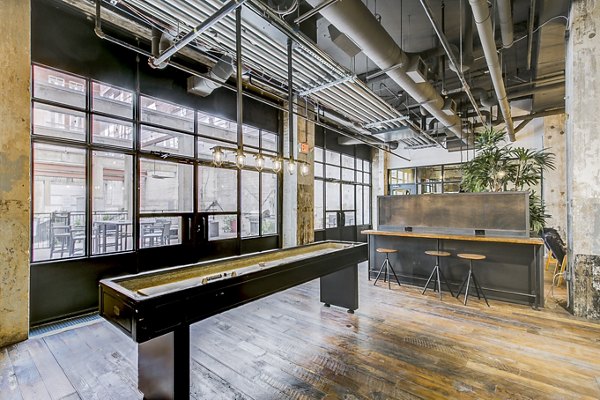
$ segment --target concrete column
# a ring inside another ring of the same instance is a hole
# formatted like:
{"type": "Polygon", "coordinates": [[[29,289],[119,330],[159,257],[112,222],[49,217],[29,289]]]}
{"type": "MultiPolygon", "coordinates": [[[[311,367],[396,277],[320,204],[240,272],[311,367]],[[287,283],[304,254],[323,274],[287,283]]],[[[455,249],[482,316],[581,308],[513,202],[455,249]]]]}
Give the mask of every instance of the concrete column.
{"type": "Polygon", "coordinates": [[[567,200],[567,186],[566,171],[567,167],[566,156],[566,114],[544,117],[544,130],[543,147],[547,148],[550,152],[554,153],[556,158],[556,169],[544,172],[543,191],[543,197],[547,212],[551,217],[546,220],[546,225],[556,229],[564,240],[566,240],[567,212],[566,202],[567,200]]]}
{"type": "MultiPolygon", "coordinates": [[[[298,245],[308,244],[314,242],[314,158],[315,124],[302,118],[298,118],[297,128],[298,126],[298,143],[307,145],[308,149],[308,153],[298,152],[298,160],[309,163],[309,171],[307,175],[303,176],[299,173],[297,179],[298,179],[297,194],[297,237],[298,245]]],[[[304,109],[304,115],[306,115],[306,109],[304,109]]],[[[298,172],[301,172],[299,167],[298,172]]]]}
{"type": "Polygon", "coordinates": [[[600,102],[600,66],[598,59],[600,48],[600,2],[593,0],[575,0],[571,5],[569,34],[567,49],[566,72],[567,154],[567,184],[568,214],[567,229],[569,253],[570,302],[575,315],[600,320],[600,146],[600,136],[597,129],[600,124],[600,114],[597,109],[600,102]]]}
{"type": "MultiPolygon", "coordinates": [[[[284,161],[282,174],[283,178],[283,193],[282,216],[282,228],[283,226],[282,238],[283,248],[297,246],[297,231],[298,211],[297,207],[298,187],[298,173],[290,174],[288,171],[288,163],[284,161]]],[[[290,153],[290,148],[289,143],[290,133],[288,121],[288,112],[283,112],[283,133],[282,137],[283,143],[283,154],[286,158],[291,154],[296,159],[295,149],[296,150],[295,144],[290,153]]],[[[294,114],[292,129],[297,129],[297,118],[294,114]]],[[[296,132],[294,135],[297,139],[296,132]]]]}
{"type": "Polygon", "coordinates": [[[30,2],[26,0],[2,0],[0,4],[0,35],[3,39],[0,43],[0,69],[2,73],[0,80],[0,144],[0,228],[0,297],[0,347],[16,342],[27,339],[29,327],[29,299],[30,187],[29,173],[30,157],[30,75],[31,67],[30,44],[30,2]]]}
{"type": "Polygon", "coordinates": [[[371,222],[373,229],[377,229],[378,225],[378,216],[377,197],[385,194],[387,189],[386,188],[387,182],[385,181],[387,174],[388,154],[382,150],[373,149],[372,152],[372,203],[371,214],[372,218],[371,222]]]}

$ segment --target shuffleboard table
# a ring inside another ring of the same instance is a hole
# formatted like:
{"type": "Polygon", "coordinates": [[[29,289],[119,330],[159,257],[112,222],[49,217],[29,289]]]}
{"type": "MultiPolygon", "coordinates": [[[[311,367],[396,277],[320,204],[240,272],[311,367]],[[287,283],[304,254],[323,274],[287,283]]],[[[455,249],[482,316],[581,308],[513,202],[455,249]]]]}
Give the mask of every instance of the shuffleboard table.
{"type": "Polygon", "coordinates": [[[368,259],[367,243],[326,241],[296,247],[269,251],[162,269],[145,273],[100,280],[100,314],[138,344],[138,387],[146,399],[188,399],[190,379],[190,324],[246,303],[320,277],[320,299],[326,306],[333,305],[345,308],[351,313],[358,308],[358,277],[357,264],[368,259]]]}

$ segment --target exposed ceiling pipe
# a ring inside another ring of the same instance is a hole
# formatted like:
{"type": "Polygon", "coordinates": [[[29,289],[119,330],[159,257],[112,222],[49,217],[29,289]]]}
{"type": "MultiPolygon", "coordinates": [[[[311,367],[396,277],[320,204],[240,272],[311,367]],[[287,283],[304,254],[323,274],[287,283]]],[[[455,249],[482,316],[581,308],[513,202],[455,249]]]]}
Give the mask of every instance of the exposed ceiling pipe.
{"type": "Polygon", "coordinates": [[[537,86],[529,88],[519,89],[520,90],[511,91],[508,95],[508,99],[514,99],[532,95],[543,92],[548,91],[560,89],[564,89],[565,85],[562,81],[558,83],[555,83],[548,85],[537,86]]]}
{"type": "MultiPolygon", "coordinates": [[[[470,88],[471,92],[473,96],[478,97],[480,102],[482,106],[487,107],[491,107],[497,105],[498,103],[497,99],[493,95],[488,93],[488,91],[482,88],[470,88]]],[[[467,95],[465,91],[456,92],[447,96],[455,100],[459,100],[467,95]]]]}
{"type": "Polygon", "coordinates": [[[476,25],[490,74],[491,79],[495,90],[501,112],[505,121],[508,135],[510,141],[516,141],[510,107],[507,96],[494,38],[494,33],[492,28],[491,13],[486,0],[468,0],[472,9],[476,25]]]}
{"type": "Polygon", "coordinates": [[[497,0],[497,7],[502,40],[503,48],[509,48],[513,45],[514,41],[513,19],[512,16],[511,0],[497,0]]]}
{"type": "MultiPolygon", "coordinates": [[[[362,50],[364,54],[383,70],[399,65],[386,73],[405,91],[419,103],[423,103],[428,112],[437,119],[441,121],[446,128],[460,138],[467,140],[469,136],[462,131],[461,119],[452,111],[447,114],[441,110],[444,106],[444,99],[429,82],[417,83],[406,74],[409,58],[401,49],[364,4],[359,0],[344,0],[322,10],[321,14],[357,44],[362,50]]],[[[321,0],[306,0],[311,6],[316,7],[320,6],[321,0]]]]}
{"type": "MultiPolygon", "coordinates": [[[[473,24],[473,16],[470,8],[465,6],[464,14],[465,22],[464,35],[462,49],[462,58],[460,61],[460,66],[463,73],[468,71],[471,67],[474,61],[473,50],[473,41],[474,37],[473,24]]],[[[453,63],[450,63],[449,68],[455,72],[455,68],[453,63]]],[[[458,56],[460,56],[459,52],[454,53],[458,56]]]]}

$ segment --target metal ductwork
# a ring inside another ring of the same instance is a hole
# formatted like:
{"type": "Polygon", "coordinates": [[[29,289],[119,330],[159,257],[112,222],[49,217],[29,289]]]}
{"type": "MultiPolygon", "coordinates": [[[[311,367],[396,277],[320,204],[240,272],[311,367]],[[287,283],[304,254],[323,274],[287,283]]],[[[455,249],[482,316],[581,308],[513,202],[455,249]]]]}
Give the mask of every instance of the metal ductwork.
{"type": "Polygon", "coordinates": [[[510,141],[516,141],[510,107],[507,96],[497,52],[492,25],[491,13],[488,4],[487,0],[468,0],[472,9],[476,25],[486,60],[501,112],[505,121],[507,131],[510,141]]]}
{"type": "MultiPolygon", "coordinates": [[[[482,106],[486,107],[490,107],[494,106],[498,104],[497,100],[493,94],[489,94],[488,91],[482,88],[470,88],[471,93],[478,98],[482,106]]],[[[463,91],[451,94],[448,96],[456,101],[461,100],[459,99],[467,98],[467,93],[463,91]]]]}
{"type": "MultiPolygon", "coordinates": [[[[174,30],[168,27],[164,32],[154,27],[153,26],[151,34],[151,50],[153,57],[159,57],[159,55],[167,49],[173,44],[176,34],[174,30]]],[[[149,65],[153,68],[160,69],[164,69],[168,64],[169,58],[163,62],[158,65],[155,65],[149,61],[149,65]]]]}
{"type": "Polygon", "coordinates": [[[504,48],[509,48],[513,45],[514,41],[513,21],[512,14],[511,4],[511,0],[497,0],[497,6],[499,21],[501,32],[502,43],[504,48]]]}
{"type": "Polygon", "coordinates": [[[222,83],[226,81],[230,78],[234,71],[232,58],[224,54],[207,74],[210,80],[202,77],[194,76],[189,76],[187,85],[188,87],[187,92],[204,97],[210,95],[213,91],[221,86],[219,83],[215,82],[215,80],[222,83]]]}
{"type": "MultiPolygon", "coordinates": [[[[409,60],[408,55],[404,53],[361,0],[345,0],[333,4],[325,9],[321,10],[321,14],[341,32],[350,38],[363,52],[370,59],[405,91],[428,111],[433,117],[437,119],[452,133],[462,139],[467,140],[467,134],[463,132],[460,118],[455,113],[447,114],[442,111],[444,100],[429,82],[417,83],[406,74],[409,60]]],[[[320,6],[321,0],[306,0],[312,7],[320,6]]]]}
{"type": "Polygon", "coordinates": [[[298,7],[298,0],[266,0],[265,2],[269,8],[270,8],[275,12],[283,16],[288,15],[296,11],[298,7]]]}
{"type": "MultiPolygon", "coordinates": [[[[454,52],[455,46],[453,46],[453,51],[457,59],[461,64],[461,68],[463,73],[468,71],[471,67],[474,61],[473,50],[473,40],[474,36],[473,25],[473,16],[470,7],[465,7],[464,15],[465,21],[464,35],[462,49],[462,59],[460,58],[460,54],[457,48],[455,52],[454,52]]],[[[455,72],[456,72],[453,64],[449,62],[449,68],[455,72]]]]}

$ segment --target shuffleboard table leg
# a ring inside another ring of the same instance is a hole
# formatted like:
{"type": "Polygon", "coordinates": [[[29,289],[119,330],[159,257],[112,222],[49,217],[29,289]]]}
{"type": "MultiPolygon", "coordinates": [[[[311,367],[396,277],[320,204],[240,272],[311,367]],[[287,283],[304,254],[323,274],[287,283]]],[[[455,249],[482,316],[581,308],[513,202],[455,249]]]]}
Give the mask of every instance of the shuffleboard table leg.
{"type": "Polygon", "coordinates": [[[144,395],[144,399],[152,400],[157,399],[180,399],[185,400],[189,399],[190,383],[190,357],[189,324],[176,329],[172,332],[138,344],[138,388],[144,395]]]}
{"type": "Polygon", "coordinates": [[[338,271],[320,278],[320,301],[328,305],[333,305],[348,309],[349,312],[358,309],[358,268],[357,264],[352,264],[338,271]]]}

